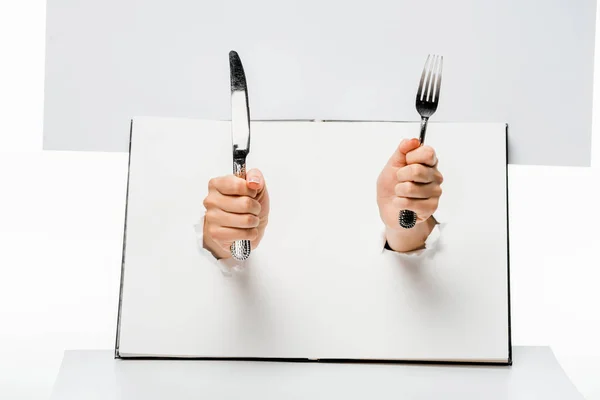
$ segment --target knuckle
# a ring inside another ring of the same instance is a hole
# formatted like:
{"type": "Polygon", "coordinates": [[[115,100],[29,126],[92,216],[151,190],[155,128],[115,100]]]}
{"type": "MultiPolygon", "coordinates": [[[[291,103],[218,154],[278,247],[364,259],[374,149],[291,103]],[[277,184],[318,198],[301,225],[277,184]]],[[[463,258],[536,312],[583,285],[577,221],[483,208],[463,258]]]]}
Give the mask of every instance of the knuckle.
{"type": "Polygon", "coordinates": [[[244,197],[242,201],[242,203],[243,211],[248,212],[250,212],[252,209],[254,204],[254,200],[252,198],[248,197],[244,197]]]}
{"type": "Polygon", "coordinates": [[[246,187],[244,190],[244,195],[248,196],[249,198],[254,199],[257,193],[257,190],[249,188],[246,187]]]}
{"type": "Polygon", "coordinates": [[[249,214],[243,216],[245,226],[250,227],[254,227],[257,225],[256,220],[258,219],[256,216],[249,214]]]}
{"type": "Polygon", "coordinates": [[[237,179],[234,186],[237,193],[241,194],[245,193],[246,185],[246,184],[245,180],[239,179],[237,179]]]}
{"type": "Polygon", "coordinates": [[[205,214],[205,219],[207,222],[211,222],[215,221],[215,214],[214,209],[208,209],[205,214]]]}
{"type": "Polygon", "coordinates": [[[404,194],[404,189],[403,191],[404,186],[404,182],[402,182],[397,184],[396,184],[394,188],[394,191],[397,196],[403,196],[404,194]]]}
{"type": "Polygon", "coordinates": [[[209,225],[207,231],[211,238],[215,239],[219,239],[220,237],[221,230],[215,225],[211,225],[213,224],[209,225]]]}
{"type": "Polygon", "coordinates": [[[217,176],[210,178],[208,181],[208,190],[209,192],[218,191],[220,186],[223,186],[223,178],[217,176]]]}
{"type": "MultiPolygon", "coordinates": [[[[402,181],[404,179],[405,171],[404,173],[404,168],[399,168],[396,172],[396,178],[398,181],[402,181]]],[[[383,173],[379,175],[379,180],[383,179],[382,176],[383,173]]]]}
{"type": "Polygon", "coordinates": [[[400,210],[405,209],[409,209],[411,205],[411,201],[409,199],[402,197],[398,197],[395,199],[396,207],[400,209],[400,210]]]}
{"type": "Polygon", "coordinates": [[[248,239],[251,240],[256,240],[258,237],[258,230],[257,228],[253,228],[248,230],[248,239]]]}
{"type": "Polygon", "coordinates": [[[435,156],[435,152],[433,148],[431,146],[425,145],[427,146],[423,146],[423,153],[427,160],[433,160],[435,156]]]}
{"type": "Polygon", "coordinates": [[[420,168],[419,169],[419,164],[412,164],[408,166],[409,168],[410,179],[412,180],[418,176],[420,168]]]}
{"type": "Polygon", "coordinates": [[[416,164],[414,170],[414,175],[416,179],[420,181],[426,179],[428,175],[428,171],[426,167],[420,164],[416,164]]]}

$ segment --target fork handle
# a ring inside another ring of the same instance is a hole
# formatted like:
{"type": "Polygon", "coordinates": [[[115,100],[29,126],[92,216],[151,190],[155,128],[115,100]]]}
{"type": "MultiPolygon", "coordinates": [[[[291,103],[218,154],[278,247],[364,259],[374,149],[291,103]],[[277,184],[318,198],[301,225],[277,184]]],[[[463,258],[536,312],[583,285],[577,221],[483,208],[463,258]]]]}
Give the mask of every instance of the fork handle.
{"type": "MultiPolygon", "coordinates": [[[[232,256],[235,260],[241,261],[245,260],[250,256],[251,250],[251,245],[249,240],[237,240],[232,243],[230,247],[230,251],[232,256]]],[[[235,176],[245,179],[246,177],[246,161],[245,157],[234,157],[233,164],[233,172],[235,176]]]]}
{"type": "MultiPolygon", "coordinates": [[[[398,219],[400,226],[406,229],[410,229],[414,227],[417,221],[417,217],[416,213],[410,210],[401,210],[398,219]]],[[[421,121],[420,134],[419,140],[421,145],[424,144],[427,127],[428,121],[428,117],[422,117],[421,121]]]]}
{"type": "Polygon", "coordinates": [[[420,139],[420,144],[423,144],[425,140],[425,138],[428,122],[429,117],[422,117],[421,122],[420,130],[420,134],[419,141],[420,139]]]}

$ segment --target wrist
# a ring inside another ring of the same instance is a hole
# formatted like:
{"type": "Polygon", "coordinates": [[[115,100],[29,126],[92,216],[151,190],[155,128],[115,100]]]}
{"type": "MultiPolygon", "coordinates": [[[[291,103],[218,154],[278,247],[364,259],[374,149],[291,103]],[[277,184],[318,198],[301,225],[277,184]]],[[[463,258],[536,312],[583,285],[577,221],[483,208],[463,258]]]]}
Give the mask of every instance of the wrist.
{"type": "Polygon", "coordinates": [[[423,249],[428,238],[437,223],[437,221],[431,216],[426,220],[417,224],[412,229],[386,227],[386,238],[387,244],[391,250],[403,253],[423,249]]]}
{"type": "Polygon", "coordinates": [[[203,248],[210,252],[213,256],[215,259],[220,260],[229,258],[232,255],[228,252],[227,252],[221,248],[213,241],[212,241],[205,237],[203,241],[203,248]]]}
{"type": "Polygon", "coordinates": [[[218,260],[230,258],[231,256],[230,252],[225,250],[215,241],[211,238],[207,231],[206,226],[206,221],[203,230],[203,240],[202,247],[207,250],[218,260]]]}

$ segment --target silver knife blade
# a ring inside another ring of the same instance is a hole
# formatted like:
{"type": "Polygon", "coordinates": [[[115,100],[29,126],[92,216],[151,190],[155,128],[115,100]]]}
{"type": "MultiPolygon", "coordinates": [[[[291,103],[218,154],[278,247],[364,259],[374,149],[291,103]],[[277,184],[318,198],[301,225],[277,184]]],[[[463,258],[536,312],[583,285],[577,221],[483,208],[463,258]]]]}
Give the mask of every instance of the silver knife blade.
{"type": "Polygon", "coordinates": [[[244,156],[248,154],[250,150],[250,114],[248,100],[248,93],[246,79],[242,63],[238,53],[234,51],[230,51],[229,55],[230,67],[231,93],[231,113],[232,139],[234,156],[244,156]]]}

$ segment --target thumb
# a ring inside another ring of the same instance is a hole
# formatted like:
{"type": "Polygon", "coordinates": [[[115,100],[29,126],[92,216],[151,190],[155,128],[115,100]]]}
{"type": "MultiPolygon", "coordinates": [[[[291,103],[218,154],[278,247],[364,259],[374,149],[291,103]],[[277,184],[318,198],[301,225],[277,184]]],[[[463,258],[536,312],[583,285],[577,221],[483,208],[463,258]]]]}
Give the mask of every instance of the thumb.
{"type": "Polygon", "coordinates": [[[403,139],[397,148],[388,161],[388,165],[399,168],[407,165],[406,158],[406,154],[420,146],[420,141],[415,138],[410,139],[403,139]]]}
{"type": "Polygon", "coordinates": [[[260,170],[256,169],[252,169],[246,172],[246,179],[248,187],[255,190],[259,193],[264,189],[265,185],[265,181],[263,176],[260,170]]]}

